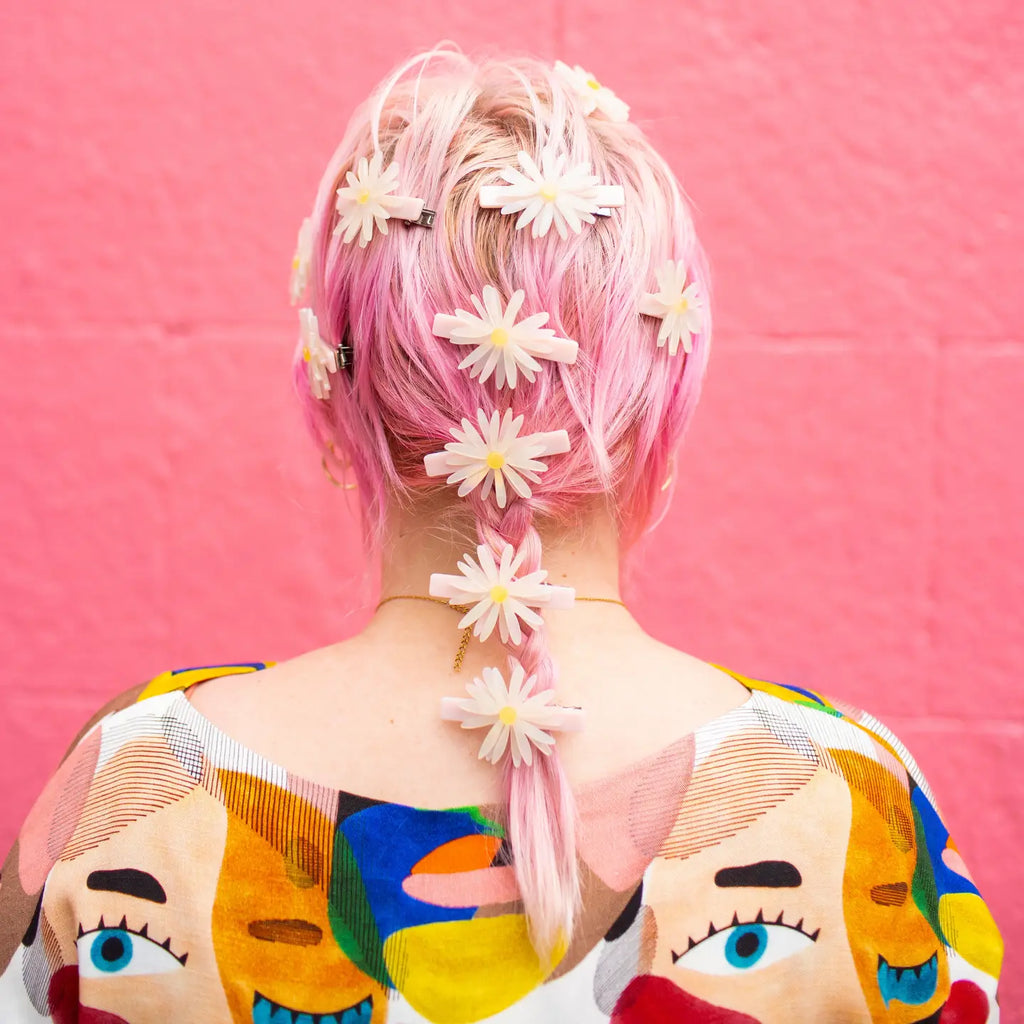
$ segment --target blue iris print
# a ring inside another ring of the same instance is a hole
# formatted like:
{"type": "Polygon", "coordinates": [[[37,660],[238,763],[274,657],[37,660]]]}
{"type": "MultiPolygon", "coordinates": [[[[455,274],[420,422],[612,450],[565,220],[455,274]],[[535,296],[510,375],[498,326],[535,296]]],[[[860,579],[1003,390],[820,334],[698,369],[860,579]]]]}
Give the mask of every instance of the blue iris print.
{"type": "Polygon", "coordinates": [[[97,932],[90,946],[90,960],[98,970],[105,973],[116,973],[122,971],[130,964],[133,954],[133,946],[130,934],[126,931],[119,928],[110,928],[97,932]]]}
{"type": "Polygon", "coordinates": [[[732,933],[725,944],[724,952],[727,963],[737,968],[749,968],[756,964],[764,955],[768,947],[768,934],[763,924],[754,923],[731,929],[732,933]]]}
{"type": "Polygon", "coordinates": [[[118,927],[105,926],[101,917],[99,927],[87,933],[80,929],[77,941],[79,957],[79,973],[81,977],[100,977],[120,975],[141,975],[165,973],[183,968],[189,955],[185,952],[179,957],[171,951],[169,938],[160,943],[149,938],[147,924],[137,931],[128,928],[124,917],[118,927]]]}

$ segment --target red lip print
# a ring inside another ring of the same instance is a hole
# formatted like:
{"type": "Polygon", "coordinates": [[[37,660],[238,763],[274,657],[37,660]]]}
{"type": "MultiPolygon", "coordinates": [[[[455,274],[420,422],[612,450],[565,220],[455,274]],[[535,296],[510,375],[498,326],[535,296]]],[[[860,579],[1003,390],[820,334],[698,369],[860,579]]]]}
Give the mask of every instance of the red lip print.
{"type": "Polygon", "coordinates": [[[757,1019],[746,1014],[715,1006],[685,992],[668,979],[650,975],[642,975],[632,981],[620,997],[610,1020],[610,1024],[676,1024],[684,1020],[689,1024],[761,1024],[757,1019]]]}

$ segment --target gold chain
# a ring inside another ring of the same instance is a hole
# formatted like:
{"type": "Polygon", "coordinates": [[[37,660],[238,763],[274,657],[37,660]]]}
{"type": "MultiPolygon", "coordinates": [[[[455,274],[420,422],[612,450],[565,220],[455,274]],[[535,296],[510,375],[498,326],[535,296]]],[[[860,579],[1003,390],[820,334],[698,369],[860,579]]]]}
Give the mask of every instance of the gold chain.
{"type": "MultiPolygon", "coordinates": [[[[469,606],[463,605],[454,605],[445,599],[424,595],[393,595],[382,599],[377,605],[375,611],[391,601],[398,600],[419,600],[444,605],[464,614],[469,610],[469,606]]],[[[459,645],[453,663],[453,669],[456,673],[460,671],[472,636],[473,626],[469,625],[463,630],[459,645]]],[[[580,601],[600,602],[616,604],[626,607],[625,603],[618,599],[599,597],[576,597],[575,600],[580,601]]]]}

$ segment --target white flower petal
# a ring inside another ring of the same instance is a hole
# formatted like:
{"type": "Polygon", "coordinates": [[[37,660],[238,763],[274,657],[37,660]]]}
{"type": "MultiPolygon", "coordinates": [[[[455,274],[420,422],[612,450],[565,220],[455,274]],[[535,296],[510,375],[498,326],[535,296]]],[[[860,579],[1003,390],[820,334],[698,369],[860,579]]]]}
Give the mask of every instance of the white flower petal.
{"type": "Polygon", "coordinates": [[[519,435],[524,416],[514,417],[510,409],[502,416],[496,411],[489,417],[481,408],[476,416],[481,431],[474,430],[468,419],[463,419],[461,429],[454,427],[449,430],[456,440],[445,445],[444,451],[426,456],[424,462],[427,473],[432,476],[445,475],[449,484],[459,484],[459,496],[465,496],[481,485],[481,498],[487,500],[493,486],[497,503],[504,509],[508,499],[506,483],[521,497],[529,497],[532,492],[524,480],[539,483],[539,473],[547,470],[547,464],[537,460],[535,456],[569,451],[568,434],[564,431],[519,435]]]}
{"type": "Polygon", "coordinates": [[[639,309],[641,314],[661,318],[662,322],[657,335],[657,345],[662,348],[667,343],[669,355],[674,357],[681,344],[685,353],[692,352],[692,337],[703,330],[704,304],[697,281],[686,284],[688,270],[684,262],[669,260],[654,271],[658,286],[658,293],[646,293],[642,296],[639,309]]]}
{"type": "Polygon", "coordinates": [[[295,253],[293,257],[292,270],[290,280],[290,300],[292,305],[297,305],[307,290],[312,258],[312,247],[313,225],[312,219],[308,217],[302,221],[298,234],[295,253]]]}
{"type": "Polygon", "coordinates": [[[433,331],[457,345],[479,344],[457,364],[460,369],[470,369],[470,375],[484,383],[493,375],[497,386],[515,389],[521,373],[531,383],[542,368],[535,357],[570,363],[576,361],[578,345],[570,339],[556,337],[553,330],[542,327],[551,317],[547,312],[535,314],[516,324],[515,319],[525,299],[525,292],[521,289],[514,292],[504,310],[498,290],[489,284],[483,288],[483,301],[474,294],[470,297],[480,316],[475,315],[459,307],[453,315],[436,314],[433,331]]]}
{"type": "Polygon", "coordinates": [[[502,214],[520,214],[516,224],[517,231],[531,224],[532,237],[544,237],[553,224],[562,238],[566,238],[569,227],[578,234],[584,222],[593,224],[595,212],[613,205],[623,205],[624,197],[621,188],[601,189],[597,178],[590,173],[590,165],[583,163],[566,170],[567,154],[555,152],[553,145],[547,145],[540,154],[540,167],[526,152],[519,152],[518,158],[523,174],[507,167],[502,173],[503,179],[511,184],[503,186],[484,186],[480,192],[480,204],[487,208],[500,207],[502,214]]]}

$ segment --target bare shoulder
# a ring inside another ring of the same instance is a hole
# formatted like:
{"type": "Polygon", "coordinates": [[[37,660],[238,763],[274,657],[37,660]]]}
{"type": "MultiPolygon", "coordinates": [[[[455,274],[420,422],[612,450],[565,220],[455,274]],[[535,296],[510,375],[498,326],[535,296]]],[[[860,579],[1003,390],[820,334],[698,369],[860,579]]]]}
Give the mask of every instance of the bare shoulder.
{"type": "MultiPolygon", "coordinates": [[[[216,679],[189,689],[186,696],[197,710],[247,745],[304,776],[323,781],[352,780],[352,786],[372,787],[396,749],[419,752],[434,768],[433,777],[462,775],[473,787],[479,738],[442,722],[438,712],[441,697],[459,695],[483,667],[505,657],[501,647],[489,652],[472,646],[460,671],[453,669],[453,634],[436,631],[432,634],[387,637],[386,642],[369,632],[280,662],[252,675],[216,679]]],[[[750,692],[737,678],[699,658],[655,640],[638,629],[628,634],[577,635],[562,638],[552,651],[558,668],[558,702],[586,708],[586,734],[566,738],[562,746],[570,775],[582,779],[595,778],[653,753],[745,702],[750,692]]]]}

